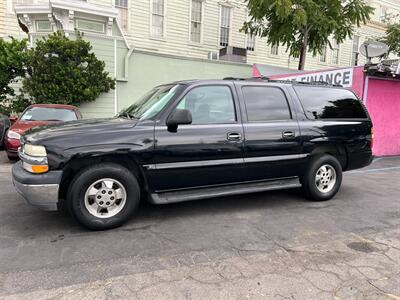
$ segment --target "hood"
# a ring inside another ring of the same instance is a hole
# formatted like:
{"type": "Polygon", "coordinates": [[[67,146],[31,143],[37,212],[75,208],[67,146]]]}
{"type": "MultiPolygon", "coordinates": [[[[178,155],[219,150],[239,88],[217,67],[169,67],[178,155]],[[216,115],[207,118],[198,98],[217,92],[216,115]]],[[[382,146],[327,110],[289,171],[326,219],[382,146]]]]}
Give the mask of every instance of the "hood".
{"type": "Polygon", "coordinates": [[[24,136],[24,141],[35,144],[40,144],[46,146],[53,146],[57,148],[62,148],[66,149],[72,147],[91,145],[112,143],[119,134],[117,134],[126,129],[130,129],[136,125],[137,120],[132,120],[121,118],[111,118],[107,119],[92,119],[75,121],[49,125],[31,129],[24,136]]]}
{"type": "Polygon", "coordinates": [[[59,122],[51,121],[29,121],[17,120],[10,128],[10,130],[14,131],[20,134],[22,134],[31,129],[35,127],[47,125],[56,123],[60,123],[59,122]]]}

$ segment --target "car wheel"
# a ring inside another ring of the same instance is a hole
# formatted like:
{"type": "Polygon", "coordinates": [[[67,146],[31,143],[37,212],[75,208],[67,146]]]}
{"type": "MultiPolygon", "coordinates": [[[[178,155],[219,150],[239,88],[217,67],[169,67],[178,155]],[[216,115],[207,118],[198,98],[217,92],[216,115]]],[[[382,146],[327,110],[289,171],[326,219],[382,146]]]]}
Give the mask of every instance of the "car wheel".
{"type": "Polygon", "coordinates": [[[322,155],[313,158],[310,163],[309,167],[304,176],[302,180],[302,186],[304,191],[306,195],[310,200],[317,201],[323,201],[328,200],[335,196],[339,189],[341,185],[342,177],[342,168],[340,162],[334,157],[330,155],[322,155]]]}
{"type": "Polygon", "coordinates": [[[79,223],[88,228],[94,230],[103,230],[118,227],[128,220],[135,211],[139,203],[140,197],[140,188],[136,177],[128,170],[119,164],[109,163],[105,163],[90,167],[77,174],[70,185],[67,197],[67,201],[70,212],[76,218],[79,223]]]}
{"type": "Polygon", "coordinates": [[[9,161],[12,162],[16,162],[19,158],[20,157],[16,156],[7,155],[9,161]]]}

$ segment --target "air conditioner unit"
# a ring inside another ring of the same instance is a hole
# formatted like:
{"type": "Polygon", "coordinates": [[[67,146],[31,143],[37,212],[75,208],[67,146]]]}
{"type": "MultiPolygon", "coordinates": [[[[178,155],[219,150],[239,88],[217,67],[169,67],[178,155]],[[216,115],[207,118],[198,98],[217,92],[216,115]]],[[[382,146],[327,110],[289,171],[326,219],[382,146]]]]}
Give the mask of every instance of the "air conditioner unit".
{"type": "Polygon", "coordinates": [[[213,60],[218,60],[219,58],[219,52],[215,51],[210,51],[208,54],[208,59],[213,60]]]}
{"type": "Polygon", "coordinates": [[[247,49],[243,48],[236,47],[230,46],[225,47],[219,50],[219,59],[221,60],[234,62],[245,63],[247,62],[247,49]]]}

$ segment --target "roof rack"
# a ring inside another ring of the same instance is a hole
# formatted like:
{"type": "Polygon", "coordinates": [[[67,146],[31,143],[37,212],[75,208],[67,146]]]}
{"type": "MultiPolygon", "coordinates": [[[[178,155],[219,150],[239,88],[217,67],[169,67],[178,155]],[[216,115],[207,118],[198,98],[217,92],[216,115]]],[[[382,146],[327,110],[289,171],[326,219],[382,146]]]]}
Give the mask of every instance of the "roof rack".
{"type": "Polygon", "coordinates": [[[339,87],[344,87],[342,86],[343,85],[330,83],[326,81],[315,81],[307,82],[303,81],[287,80],[269,80],[269,82],[289,83],[295,84],[308,85],[324,86],[339,87]]]}
{"type": "Polygon", "coordinates": [[[244,81],[248,81],[260,79],[265,80],[270,80],[270,78],[265,76],[260,76],[262,77],[255,77],[245,78],[229,77],[224,77],[223,80],[231,80],[244,81]]]}
{"type": "Polygon", "coordinates": [[[223,80],[240,80],[241,81],[248,80],[251,78],[243,78],[229,77],[224,77],[223,80]]]}
{"type": "Polygon", "coordinates": [[[334,84],[324,81],[314,81],[308,82],[291,80],[277,79],[272,79],[266,76],[260,76],[262,77],[244,78],[226,77],[222,79],[224,80],[228,80],[245,81],[264,80],[268,82],[276,83],[297,84],[312,85],[323,86],[342,87],[342,85],[334,84]]]}

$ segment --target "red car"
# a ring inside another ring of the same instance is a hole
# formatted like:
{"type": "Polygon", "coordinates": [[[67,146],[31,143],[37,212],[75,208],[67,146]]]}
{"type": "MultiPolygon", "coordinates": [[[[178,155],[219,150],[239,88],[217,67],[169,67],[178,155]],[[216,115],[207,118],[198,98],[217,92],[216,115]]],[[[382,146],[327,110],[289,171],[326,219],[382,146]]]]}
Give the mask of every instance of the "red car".
{"type": "MultiPolygon", "coordinates": [[[[83,118],[77,107],[69,105],[51,104],[36,104],[28,107],[12,125],[7,132],[4,142],[8,158],[15,161],[18,157],[17,151],[20,146],[20,138],[22,134],[33,127],[47,125],[59,122],[73,121],[83,118]]],[[[13,117],[9,119],[13,122],[13,117]]]]}

